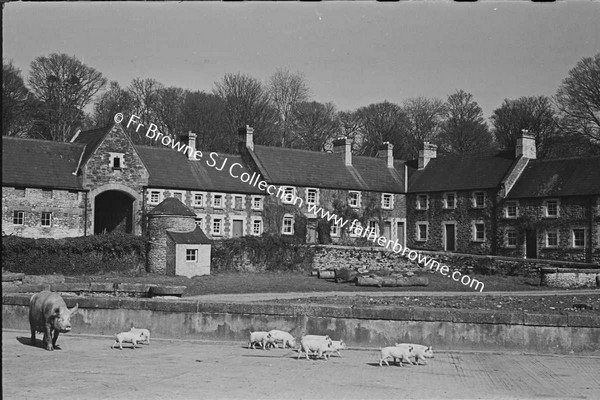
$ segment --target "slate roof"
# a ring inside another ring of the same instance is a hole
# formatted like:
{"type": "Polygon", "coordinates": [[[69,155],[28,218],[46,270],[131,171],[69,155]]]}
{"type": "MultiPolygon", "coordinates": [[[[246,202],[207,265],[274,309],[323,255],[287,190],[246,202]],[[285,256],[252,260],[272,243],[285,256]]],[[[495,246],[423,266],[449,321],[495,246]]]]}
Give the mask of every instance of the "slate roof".
{"type": "Polygon", "coordinates": [[[404,170],[388,169],[384,160],[372,157],[352,156],[352,166],[346,166],[340,154],[329,153],[255,145],[254,150],[250,152],[265,179],[272,184],[323,188],[400,193],[404,193],[404,170]]]}
{"type": "Polygon", "coordinates": [[[85,144],[85,149],[82,160],[82,165],[86,163],[90,157],[99,145],[104,139],[110,130],[111,130],[112,126],[107,126],[89,130],[80,132],[73,141],[73,143],[85,144]]]}
{"type": "Polygon", "coordinates": [[[212,244],[212,240],[207,237],[199,226],[196,226],[195,230],[188,232],[176,232],[167,230],[166,233],[176,244],[212,244]]]}
{"type": "MultiPolygon", "coordinates": [[[[157,147],[136,145],[135,148],[142,159],[149,172],[149,186],[154,187],[180,189],[213,191],[220,192],[255,194],[265,194],[265,192],[243,182],[238,178],[233,178],[229,173],[229,167],[236,162],[243,164],[240,156],[220,154],[216,166],[220,168],[222,161],[226,158],[228,159],[225,168],[221,171],[207,165],[209,158],[207,154],[199,161],[189,160],[187,155],[166,147],[157,147]]],[[[245,168],[236,168],[235,172],[237,176],[245,171],[250,172],[245,168]]]]}
{"type": "Polygon", "coordinates": [[[169,197],[164,200],[151,210],[148,214],[151,215],[159,215],[182,216],[186,216],[195,217],[196,215],[193,211],[179,200],[173,197],[169,197]]]}
{"type": "Polygon", "coordinates": [[[413,193],[418,192],[456,191],[461,190],[489,189],[498,187],[510,169],[515,160],[510,154],[503,152],[466,157],[442,156],[431,160],[424,169],[419,170],[414,162],[409,163],[409,180],[408,191],[413,193]]]}
{"type": "Polygon", "coordinates": [[[590,158],[553,159],[545,160],[530,160],[528,164],[515,184],[508,193],[507,198],[522,198],[553,197],[587,195],[600,195],[600,156],[590,158]]]}
{"type": "Polygon", "coordinates": [[[50,188],[69,190],[83,190],[81,177],[72,174],[77,168],[84,146],[83,144],[66,143],[34,139],[28,139],[9,137],[2,137],[2,186],[14,186],[50,188]]]}

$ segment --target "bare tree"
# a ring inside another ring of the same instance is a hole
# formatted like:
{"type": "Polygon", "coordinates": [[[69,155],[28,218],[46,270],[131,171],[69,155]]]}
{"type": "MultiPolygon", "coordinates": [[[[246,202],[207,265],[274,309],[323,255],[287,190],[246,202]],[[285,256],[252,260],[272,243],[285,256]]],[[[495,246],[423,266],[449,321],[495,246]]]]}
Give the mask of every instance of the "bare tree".
{"type": "Polygon", "coordinates": [[[197,134],[197,147],[205,151],[211,151],[231,153],[236,151],[237,147],[237,137],[231,134],[229,124],[227,120],[224,105],[220,98],[214,94],[198,91],[192,92],[186,91],[182,109],[184,128],[197,134]]]}
{"type": "Polygon", "coordinates": [[[330,146],[332,141],[340,132],[340,123],[333,103],[328,103],[324,104],[314,101],[310,102],[299,103],[295,109],[290,138],[288,144],[292,147],[317,151],[326,151],[330,146]]]}
{"type": "Polygon", "coordinates": [[[75,128],[82,123],[84,116],[84,108],[92,101],[94,97],[106,84],[106,80],[101,73],[83,63],[76,58],[63,54],[54,53],[48,56],[37,57],[31,64],[30,73],[28,80],[31,92],[41,103],[43,117],[36,121],[42,130],[50,139],[60,141],[68,141],[74,132],[75,128]]]}
{"type": "Polygon", "coordinates": [[[401,108],[396,104],[386,101],[362,107],[355,111],[355,117],[358,121],[357,125],[359,132],[356,136],[360,137],[354,147],[354,151],[360,155],[374,156],[377,152],[378,147],[384,142],[391,142],[394,146],[394,156],[397,158],[407,158],[407,154],[406,139],[409,122],[407,116],[401,108]]]}
{"type": "Polygon", "coordinates": [[[92,119],[95,126],[105,126],[113,123],[115,114],[120,112],[126,115],[131,115],[133,111],[133,100],[130,93],[126,90],[121,88],[117,81],[111,81],[108,90],[101,94],[95,104],[92,119]]]}
{"type": "Polygon", "coordinates": [[[538,96],[536,97],[524,97],[514,100],[505,99],[501,107],[495,110],[491,117],[493,128],[493,132],[497,143],[505,150],[514,150],[516,146],[517,140],[522,134],[522,130],[527,130],[536,137],[537,158],[546,158],[552,151],[553,141],[558,133],[558,121],[552,106],[551,100],[545,96],[538,96]]]}
{"type": "Polygon", "coordinates": [[[580,60],[574,68],[569,71],[569,76],[563,80],[562,84],[557,92],[556,98],[556,102],[561,118],[560,125],[562,130],[571,134],[588,136],[596,146],[600,146],[600,52],[592,57],[586,57],[580,60]]]}
{"type": "Polygon", "coordinates": [[[215,83],[214,94],[222,100],[229,125],[229,131],[236,136],[238,128],[248,125],[254,127],[257,142],[266,144],[272,142],[272,138],[275,114],[273,107],[271,107],[269,95],[262,83],[254,78],[240,73],[232,74],[225,74],[221,81],[215,83]]]}
{"type": "Polygon", "coordinates": [[[12,61],[8,62],[3,61],[2,88],[2,136],[15,136],[26,137],[31,126],[31,108],[33,99],[29,91],[25,85],[19,69],[13,66],[12,61]]]}
{"type": "Polygon", "coordinates": [[[402,109],[409,120],[407,142],[407,152],[410,159],[414,159],[418,157],[418,153],[421,148],[424,141],[432,142],[436,141],[441,128],[446,109],[442,100],[435,98],[429,99],[424,97],[408,98],[403,102],[402,109]]]}
{"type": "Polygon", "coordinates": [[[288,146],[288,137],[293,115],[298,104],[308,100],[310,91],[303,75],[299,73],[292,73],[285,69],[279,69],[271,77],[269,81],[268,90],[271,100],[277,112],[278,122],[278,130],[280,145],[282,147],[288,146]]]}
{"type": "Polygon", "coordinates": [[[473,99],[473,95],[462,90],[457,90],[454,94],[449,95],[445,104],[446,110],[446,115],[439,136],[439,142],[445,152],[458,155],[473,154],[482,152],[492,149],[494,144],[492,137],[484,120],[482,109],[473,99]]]}

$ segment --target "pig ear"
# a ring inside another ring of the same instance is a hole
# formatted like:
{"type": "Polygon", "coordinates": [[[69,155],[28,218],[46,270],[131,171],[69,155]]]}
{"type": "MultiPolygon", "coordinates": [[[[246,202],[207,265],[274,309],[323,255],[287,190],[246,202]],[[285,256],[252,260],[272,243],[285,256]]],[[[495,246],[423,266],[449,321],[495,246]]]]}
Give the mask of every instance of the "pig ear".
{"type": "Polygon", "coordinates": [[[75,314],[78,310],[78,302],[73,308],[69,310],[71,314],[75,314]]]}

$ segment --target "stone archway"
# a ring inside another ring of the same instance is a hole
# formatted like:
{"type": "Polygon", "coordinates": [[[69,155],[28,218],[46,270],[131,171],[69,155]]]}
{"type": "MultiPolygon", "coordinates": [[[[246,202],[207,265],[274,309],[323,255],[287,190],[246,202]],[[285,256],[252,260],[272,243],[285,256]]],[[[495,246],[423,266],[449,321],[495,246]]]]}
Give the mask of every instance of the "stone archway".
{"type": "Polygon", "coordinates": [[[94,234],[110,233],[115,231],[127,233],[134,233],[134,203],[136,199],[128,193],[118,190],[107,190],[94,197],[94,234]]]}

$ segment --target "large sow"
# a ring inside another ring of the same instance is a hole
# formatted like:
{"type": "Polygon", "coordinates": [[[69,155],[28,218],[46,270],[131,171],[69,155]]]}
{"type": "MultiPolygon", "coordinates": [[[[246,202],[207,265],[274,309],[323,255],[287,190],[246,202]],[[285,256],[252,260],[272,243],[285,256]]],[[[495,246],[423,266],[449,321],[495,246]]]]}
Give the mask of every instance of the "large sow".
{"type": "Polygon", "coordinates": [[[68,309],[63,299],[59,294],[47,291],[43,291],[33,295],[30,301],[29,318],[31,333],[31,344],[35,346],[36,340],[36,332],[44,333],[43,341],[45,349],[51,351],[57,348],[56,343],[60,332],[65,333],[71,331],[70,317],[78,311],[78,303],[72,309],[68,309]]]}

